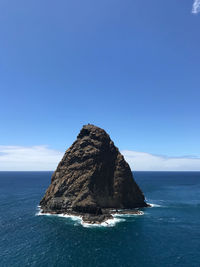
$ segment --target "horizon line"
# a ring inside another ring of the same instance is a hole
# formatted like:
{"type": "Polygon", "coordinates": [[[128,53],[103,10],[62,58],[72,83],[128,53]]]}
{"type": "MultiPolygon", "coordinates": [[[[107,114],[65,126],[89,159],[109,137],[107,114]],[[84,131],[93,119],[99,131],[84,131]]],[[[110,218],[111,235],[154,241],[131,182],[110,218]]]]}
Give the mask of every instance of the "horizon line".
{"type": "MultiPolygon", "coordinates": [[[[200,172],[200,170],[131,170],[131,172],[200,172]]],[[[54,172],[57,170],[0,170],[0,172],[54,172]]]]}

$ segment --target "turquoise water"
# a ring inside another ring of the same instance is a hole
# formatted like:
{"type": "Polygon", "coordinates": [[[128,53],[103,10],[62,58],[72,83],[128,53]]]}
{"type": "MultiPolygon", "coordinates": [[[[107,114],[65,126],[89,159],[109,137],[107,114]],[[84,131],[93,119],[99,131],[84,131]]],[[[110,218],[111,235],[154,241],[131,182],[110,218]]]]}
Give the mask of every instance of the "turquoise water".
{"type": "Polygon", "coordinates": [[[37,206],[46,189],[50,182],[51,172],[0,172],[0,266],[93,266],[146,266],[150,267],[173,266],[200,266],[200,172],[134,172],[134,176],[144,193],[148,202],[158,205],[154,207],[144,209],[144,215],[140,216],[125,217],[113,227],[84,227],[77,221],[66,218],[51,216],[36,216],[37,206]]]}

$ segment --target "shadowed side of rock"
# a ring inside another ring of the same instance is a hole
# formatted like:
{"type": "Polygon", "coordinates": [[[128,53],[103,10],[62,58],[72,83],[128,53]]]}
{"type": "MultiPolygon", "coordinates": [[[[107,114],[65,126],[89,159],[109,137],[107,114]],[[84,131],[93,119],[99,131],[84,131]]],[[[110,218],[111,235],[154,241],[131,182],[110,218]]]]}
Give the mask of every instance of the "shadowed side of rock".
{"type": "Polygon", "coordinates": [[[144,195],[134,180],[129,166],[106,132],[102,129],[93,125],[84,125],[77,138],[77,139],[65,153],[56,170],[52,176],[51,183],[40,203],[43,212],[62,213],[66,213],[75,212],[81,214],[87,214],[102,215],[102,208],[128,209],[147,206],[144,200],[144,195]]]}

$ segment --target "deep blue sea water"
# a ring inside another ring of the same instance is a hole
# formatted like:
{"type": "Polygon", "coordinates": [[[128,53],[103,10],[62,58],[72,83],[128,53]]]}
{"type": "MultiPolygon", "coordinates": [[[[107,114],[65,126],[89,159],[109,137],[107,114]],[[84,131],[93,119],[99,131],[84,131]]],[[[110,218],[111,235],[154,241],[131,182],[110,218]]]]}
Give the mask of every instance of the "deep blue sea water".
{"type": "Polygon", "coordinates": [[[37,206],[46,189],[50,182],[52,172],[0,172],[0,266],[22,266],[89,266],[93,267],[104,266],[135,266],[160,267],[181,266],[196,267],[200,266],[200,172],[134,172],[134,176],[144,193],[148,202],[157,204],[161,206],[143,209],[144,215],[140,216],[124,217],[125,220],[118,223],[113,227],[95,227],[87,228],[82,226],[78,221],[54,216],[36,216],[37,206]]]}

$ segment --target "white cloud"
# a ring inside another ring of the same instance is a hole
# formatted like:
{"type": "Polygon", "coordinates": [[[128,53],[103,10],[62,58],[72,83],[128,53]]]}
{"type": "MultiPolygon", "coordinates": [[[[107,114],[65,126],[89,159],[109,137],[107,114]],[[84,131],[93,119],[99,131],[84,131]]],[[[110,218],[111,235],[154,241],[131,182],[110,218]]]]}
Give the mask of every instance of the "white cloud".
{"type": "Polygon", "coordinates": [[[200,171],[200,158],[184,157],[168,157],[150,154],[149,153],[132,151],[124,150],[126,151],[121,151],[125,158],[129,164],[132,170],[145,171],[200,171]]]}
{"type": "Polygon", "coordinates": [[[50,170],[54,170],[61,159],[64,153],[59,151],[53,150],[45,146],[34,146],[30,147],[14,146],[0,146],[0,170],[3,171],[38,171],[43,170],[41,171],[50,170]]]}
{"type": "MultiPolygon", "coordinates": [[[[46,146],[34,146],[30,147],[14,146],[0,146],[0,171],[38,171],[55,170],[59,162],[64,154],[64,152],[59,151],[51,149],[46,146]]],[[[129,164],[132,170],[155,171],[200,171],[200,158],[185,157],[181,157],[177,158],[154,155],[148,153],[132,151],[125,150],[121,152],[129,164]]]]}
{"type": "Polygon", "coordinates": [[[192,9],[192,13],[195,14],[199,13],[200,11],[200,0],[194,0],[193,6],[192,9]]]}

